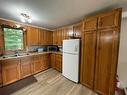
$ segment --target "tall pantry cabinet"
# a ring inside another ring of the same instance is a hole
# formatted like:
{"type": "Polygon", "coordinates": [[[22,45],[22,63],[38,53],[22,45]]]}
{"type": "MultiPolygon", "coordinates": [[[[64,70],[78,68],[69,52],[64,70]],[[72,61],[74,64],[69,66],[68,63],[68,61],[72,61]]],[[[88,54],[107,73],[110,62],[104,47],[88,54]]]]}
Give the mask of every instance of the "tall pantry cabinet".
{"type": "Polygon", "coordinates": [[[92,17],[88,17],[83,21],[83,25],[84,29],[83,28],[82,47],[82,56],[81,72],[80,83],[92,89],[96,92],[102,95],[114,95],[115,89],[115,80],[117,68],[117,61],[118,57],[119,41],[120,33],[121,15],[121,9],[117,9],[110,12],[97,15],[97,16],[92,17]]]}

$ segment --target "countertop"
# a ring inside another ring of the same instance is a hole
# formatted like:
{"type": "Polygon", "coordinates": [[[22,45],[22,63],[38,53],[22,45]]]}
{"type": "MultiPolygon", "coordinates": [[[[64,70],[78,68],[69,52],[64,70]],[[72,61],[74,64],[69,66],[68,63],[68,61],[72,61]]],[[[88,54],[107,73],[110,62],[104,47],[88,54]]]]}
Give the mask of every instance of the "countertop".
{"type": "Polygon", "coordinates": [[[21,58],[25,57],[38,55],[41,54],[49,54],[53,53],[62,55],[62,52],[57,51],[59,52],[50,51],[47,51],[43,52],[36,52],[25,54],[20,53],[22,54],[19,56],[8,57],[2,58],[5,56],[1,56],[0,59],[1,60],[13,59],[17,58],[21,58]]]}

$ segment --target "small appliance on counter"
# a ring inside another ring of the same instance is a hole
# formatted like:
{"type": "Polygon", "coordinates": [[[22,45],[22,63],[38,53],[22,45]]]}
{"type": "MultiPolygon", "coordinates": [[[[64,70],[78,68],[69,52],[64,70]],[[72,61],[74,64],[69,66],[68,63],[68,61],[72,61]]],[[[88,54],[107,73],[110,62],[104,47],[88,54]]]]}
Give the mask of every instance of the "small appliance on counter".
{"type": "Polygon", "coordinates": [[[44,50],[44,48],[37,48],[37,52],[43,52],[44,50]]]}
{"type": "Polygon", "coordinates": [[[52,46],[47,46],[47,51],[58,51],[58,46],[54,46],[56,45],[52,46]]]}

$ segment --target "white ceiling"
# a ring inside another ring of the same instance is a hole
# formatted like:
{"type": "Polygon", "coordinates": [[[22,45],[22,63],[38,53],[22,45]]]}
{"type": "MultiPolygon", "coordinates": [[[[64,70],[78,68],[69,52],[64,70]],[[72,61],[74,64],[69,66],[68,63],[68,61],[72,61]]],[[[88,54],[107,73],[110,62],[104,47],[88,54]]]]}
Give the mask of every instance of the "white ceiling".
{"type": "Polygon", "coordinates": [[[127,0],[0,0],[0,18],[6,18],[4,19],[14,20],[20,22],[20,13],[26,13],[32,16],[33,21],[31,24],[36,26],[43,27],[51,29],[62,26],[74,23],[80,20],[85,16],[89,14],[109,8],[114,7],[124,7],[124,10],[127,10],[127,0]]]}

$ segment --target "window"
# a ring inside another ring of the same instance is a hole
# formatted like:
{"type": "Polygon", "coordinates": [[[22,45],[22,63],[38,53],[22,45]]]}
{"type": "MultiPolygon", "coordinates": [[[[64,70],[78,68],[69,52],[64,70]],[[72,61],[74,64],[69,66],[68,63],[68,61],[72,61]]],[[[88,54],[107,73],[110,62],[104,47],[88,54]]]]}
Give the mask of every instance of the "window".
{"type": "Polygon", "coordinates": [[[4,40],[5,46],[5,50],[23,50],[24,45],[23,47],[24,44],[22,43],[24,42],[23,39],[23,30],[19,29],[6,28],[2,28],[4,29],[4,40]]]}

